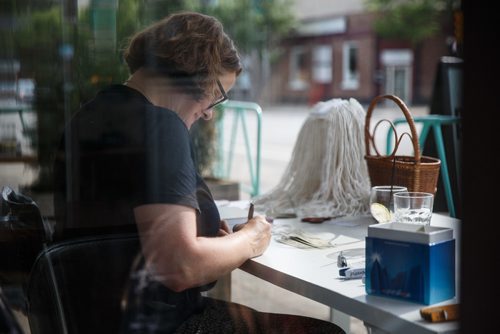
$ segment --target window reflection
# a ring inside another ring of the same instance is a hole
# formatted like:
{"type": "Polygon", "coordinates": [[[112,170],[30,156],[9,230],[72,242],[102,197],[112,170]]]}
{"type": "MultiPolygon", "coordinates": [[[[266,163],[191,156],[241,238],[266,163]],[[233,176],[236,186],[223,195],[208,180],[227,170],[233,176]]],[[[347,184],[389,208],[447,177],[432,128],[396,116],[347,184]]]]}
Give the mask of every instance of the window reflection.
{"type": "MultiPolygon", "coordinates": [[[[21,1],[2,1],[0,9],[0,139],[1,185],[9,184],[28,194],[39,190],[44,193],[37,202],[50,204],[41,206],[43,216],[53,228],[58,229],[53,206],[54,176],[53,162],[58,158],[57,148],[65,125],[80,107],[104,87],[113,83],[123,83],[129,75],[122,58],[122,50],[128,37],[148,24],[175,11],[187,9],[200,9],[217,15],[227,21],[226,30],[237,39],[242,38],[246,42],[237,44],[242,54],[252,64],[239,80],[247,82],[229,92],[229,97],[238,96],[236,90],[241,89],[240,95],[258,98],[266,92],[275,101],[306,101],[316,82],[324,85],[319,96],[323,99],[342,94],[351,94],[367,101],[377,92],[393,93],[411,102],[416,92],[419,100],[425,102],[430,99],[432,75],[435,64],[420,56],[422,70],[415,72],[415,64],[419,55],[408,43],[394,46],[381,43],[382,53],[376,55],[372,44],[355,39],[361,35],[351,27],[365,26],[349,20],[343,13],[333,22],[330,16],[326,31],[320,22],[314,22],[312,35],[299,35],[296,41],[289,41],[284,49],[273,49],[268,46],[280,46],[278,31],[288,36],[290,25],[283,27],[276,22],[252,23],[248,17],[258,17],[261,21],[269,18],[258,5],[261,1],[234,1],[108,0],[25,0],[21,1]],[[253,13],[243,17],[235,17],[234,13],[253,13]],[[428,73],[426,77],[415,79],[421,73],[428,73]],[[371,78],[379,72],[379,79],[371,78]]],[[[432,55],[438,55],[448,45],[436,38],[432,55]]],[[[105,141],[117,143],[124,139],[111,132],[105,135],[105,141]]],[[[461,32],[451,46],[454,53],[461,51],[461,32]]],[[[122,165],[133,168],[134,163],[124,159],[122,165]]],[[[117,212],[110,208],[109,217],[117,212]]],[[[353,6],[360,7],[359,2],[353,1],[353,6]]],[[[126,192],[125,186],[115,190],[126,192]]],[[[309,2],[303,1],[308,7],[312,7],[309,2]]],[[[202,145],[204,140],[194,140],[202,145]]],[[[80,218],[85,219],[85,209],[80,218]]]]}

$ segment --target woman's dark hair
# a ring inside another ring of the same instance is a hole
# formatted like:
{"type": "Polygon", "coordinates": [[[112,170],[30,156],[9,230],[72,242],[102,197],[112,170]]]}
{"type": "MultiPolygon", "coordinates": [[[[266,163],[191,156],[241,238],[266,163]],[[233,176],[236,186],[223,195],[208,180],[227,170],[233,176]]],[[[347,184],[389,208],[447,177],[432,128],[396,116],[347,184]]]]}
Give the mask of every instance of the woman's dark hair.
{"type": "Polygon", "coordinates": [[[133,36],[124,52],[124,58],[127,63],[131,74],[142,67],[147,70],[168,76],[176,85],[181,87],[198,100],[215,89],[218,76],[225,72],[234,72],[238,75],[242,68],[239,56],[233,42],[224,31],[221,23],[215,17],[193,12],[183,12],[170,15],[133,36]]]}

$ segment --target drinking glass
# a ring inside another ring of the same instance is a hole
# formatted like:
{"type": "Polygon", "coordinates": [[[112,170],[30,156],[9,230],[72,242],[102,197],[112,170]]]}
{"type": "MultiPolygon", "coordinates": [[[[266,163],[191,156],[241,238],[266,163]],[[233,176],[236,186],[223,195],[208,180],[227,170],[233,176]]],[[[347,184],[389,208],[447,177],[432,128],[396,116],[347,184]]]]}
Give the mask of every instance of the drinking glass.
{"type": "Polygon", "coordinates": [[[432,193],[420,192],[399,192],[394,195],[395,221],[399,223],[406,223],[422,225],[430,225],[433,207],[434,196],[432,193]]]}
{"type": "Polygon", "coordinates": [[[386,185],[382,185],[380,186],[374,186],[371,188],[370,201],[370,211],[372,216],[376,221],[380,223],[384,223],[391,222],[393,217],[394,209],[394,194],[400,192],[406,192],[408,191],[407,187],[403,186],[393,185],[394,186],[386,185]]]}

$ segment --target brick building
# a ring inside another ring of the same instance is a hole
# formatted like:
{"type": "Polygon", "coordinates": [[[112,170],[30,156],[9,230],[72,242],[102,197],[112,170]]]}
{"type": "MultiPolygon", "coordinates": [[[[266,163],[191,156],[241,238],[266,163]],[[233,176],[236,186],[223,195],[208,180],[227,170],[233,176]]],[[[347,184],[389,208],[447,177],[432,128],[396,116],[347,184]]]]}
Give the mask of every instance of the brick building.
{"type": "Polygon", "coordinates": [[[281,41],[279,59],[273,64],[271,76],[263,101],[286,103],[312,103],[336,97],[341,98],[353,97],[366,104],[377,94],[394,94],[400,97],[408,104],[425,104],[430,101],[435,74],[440,57],[449,54],[449,34],[442,30],[416,47],[410,41],[398,40],[385,40],[376,34],[373,27],[375,14],[366,10],[363,0],[296,0],[294,9],[300,25],[286,38],[281,41]]]}

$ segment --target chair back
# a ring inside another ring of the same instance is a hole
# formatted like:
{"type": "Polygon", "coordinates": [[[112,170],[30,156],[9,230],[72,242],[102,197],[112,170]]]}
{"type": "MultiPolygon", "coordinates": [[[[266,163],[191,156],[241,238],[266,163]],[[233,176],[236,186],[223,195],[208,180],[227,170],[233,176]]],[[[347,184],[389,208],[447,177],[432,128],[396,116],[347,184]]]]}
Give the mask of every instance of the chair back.
{"type": "Polygon", "coordinates": [[[12,310],[12,306],[10,304],[1,287],[0,288],[0,333],[9,334],[22,334],[24,333],[19,322],[16,318],[12,310]]]}
{"type": "Polygon", "coordinates": [[[38,254],[43,248],[43,245],[51,241],[52,233],[49,223],[44,220],[37,205],[31,198],[20,193],[5,185],[1,190],[0,203],[0,268],[2,268],[0,275],[0,283],[9,284],[21,284],[25,282],[32,266],[38,254]]]}
{"type": "Polygon", "coordinates": [[[29,277],[27,289],[28,315],[29,324],[32,334],[43,333],[118,333],[121,321],[121,302],[128,280],[132,263],[140,248],[138,233],[127,233],[115,235],[105,235],[68,240],[55,243],[43,250],[36,260],[29,277]]]}

